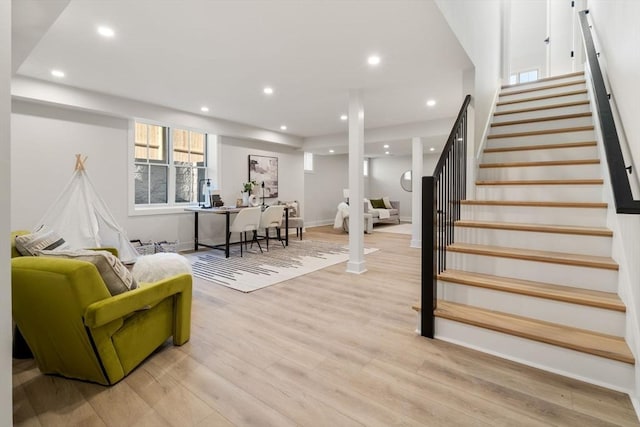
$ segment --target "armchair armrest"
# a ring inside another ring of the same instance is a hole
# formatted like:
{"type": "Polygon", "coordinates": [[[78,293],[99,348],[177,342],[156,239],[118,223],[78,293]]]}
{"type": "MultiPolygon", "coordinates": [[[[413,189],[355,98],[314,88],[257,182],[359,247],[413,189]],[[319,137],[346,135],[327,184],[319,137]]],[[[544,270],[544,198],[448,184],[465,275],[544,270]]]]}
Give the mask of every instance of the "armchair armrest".
{"type": "Polygon", "coordinates": [[[182,274],[174,277],[150,284],[144,286],[94,303],[88,306],[85,311],[84,320],[85,325],[91,328],[96,328],[107,324],[148,306],[156,303],[170,296],[183,294],[188,292],[188,298],[182,298],[181,304],[187,304],[184,300],[188,300],[188,307],[181,307],[184,309],[188,308],[190,314],[192,278],[187,274],[182,274]]]}

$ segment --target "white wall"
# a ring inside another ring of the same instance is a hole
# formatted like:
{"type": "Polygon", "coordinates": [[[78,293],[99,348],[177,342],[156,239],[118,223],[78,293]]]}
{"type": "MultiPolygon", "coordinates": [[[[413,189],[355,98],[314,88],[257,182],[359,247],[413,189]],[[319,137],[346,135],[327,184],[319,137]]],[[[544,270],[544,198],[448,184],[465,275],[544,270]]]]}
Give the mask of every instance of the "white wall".
{"type": "MultiPolygon", "coordinates": [[[[637,101],[640,96],[640,83],[638,79],[640,72],[640,28],[635,21],[640,14],[640,2],[633,0],[606,1],[602,0],[588,0],[588,6],[595,33],[601,45],[601,63],[605,65],[612,94],[612,100],[621,118],[623,128],[617,130],[624,133],[629,147],[630,158],[626,162],[634,161],[634,172],[631,178],[637,180],[640,164],[640,122],[637,118],[637,101]]],[[[625,281],[629,284],[628,295],[621,295],[628,306],[632,305],[630,311],[635,314],[635,332],[637,332],[640,314],[640,291],[638,287],[640,280],[640,238],[640,215],[617,215],[614,222],[614,235],[624,236],[614,247],[614,258],[625,265],[621,267],[620,274],[626,274],[625,281]]],[[[640,396],[640,369],[636,368],[636,379],[635,404],[639,404],[636,396],[640,396]]],[[[636,342],[632,349],[637,358],[640,353],[640,343],[636,342]]]]}
{"type": "MultiPolygon", "coordinates": [[[[412,160],[411,156],[393,156],[370,159],[370,191],[367,193],[370,198],[377,198],[387,196],[392,200],[396,200],[400,202],[400,215],[402,221],[412,221],[412,196],[410,192],[404,191],[400,185],[400,177],[406,171],[412,169],[412,160]]],[[[424,154],[423,172],[425,176],[431,175],[439,158],[440,154],[424,154]]]]}
{"type": "MultiPolygon", "coordinates": [[[[342,154],[337,155],[314,155],[314,172],[305,172],[304,183],[304,195],[305,215],[304,219],[306,227],[320,225],[333,224],[337,210],[337,205],[341,202],[346,201],[343,197],[343,189],[348,188],[348,155],[342,154]]],[[[367,179],[365,179],[365,195],[367,190],[367,179]]]]}
{"type": "MultiPolygon", "coordinates": [[[[11,1],[0,1],[0,235],[8,237],[10,229],[10,135],[10,123],[11,102],[10,93],[11,71],[11,1]]],[[[0,426],[12,426],[12,370],[11,345],[12,335],[10,269],[9,264],[10,255],[9,246],[6,242],[0,246],[0,296],[0,426]]]]}
{"type": "MultiPolygon", "coordinates": [[[[11,229],[31,229],[56,199],[70,178],[74,167],[76,153],[88,155],[87,170],[98,192],[107,204],[118,222],[127,232],[131,239],[179,241],[184,244],[183,248],[190,248],[193,237],[194,215],[189,213],[146,216],[128,216],[127,170],[128,166],[127,148],[128,120],[92,113],[23,101],[14,101],[12,120],[12,170],[11,229]]],[[[302,153],[280,145],[223,137],[221,141],[221,197],[226,204],[234,204],[243,183],[248,179],[248,154],[279,157],[279,178],[280,200],[303,198],[304,176],[302,170],[302,153]]],[[[224,239],[223,216],[201,220],[201,237],[218,236],[216,242],[224,239]]],[[[267,199],[266,204],[275,201],[267,199]]]]}
{"type": "Polygon", "coordinates": [[[475,82],[472,94],[475,113],[473,133],[470,128],[468,141],[473,152],[480,146],[480,140],[490,118],[495,95],[501,83],[502,61],[503,56],[501,0],[435,0],[438,6],[475,67],[475,82]]]}

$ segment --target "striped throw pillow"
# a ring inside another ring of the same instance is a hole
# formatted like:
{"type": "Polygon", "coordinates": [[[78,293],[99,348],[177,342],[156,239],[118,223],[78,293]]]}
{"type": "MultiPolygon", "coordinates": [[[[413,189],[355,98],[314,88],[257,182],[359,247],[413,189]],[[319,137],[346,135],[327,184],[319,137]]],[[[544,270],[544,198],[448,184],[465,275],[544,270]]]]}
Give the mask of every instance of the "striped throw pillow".
{"type": "Polygon", "coordinates": [[[16,248],[21,255],[26,256],[37,256],[41,250],[61,250],[70,249],[69,244],[59,235],[54,231],[43,226],[34,233],[16,236],[16,248]]]}

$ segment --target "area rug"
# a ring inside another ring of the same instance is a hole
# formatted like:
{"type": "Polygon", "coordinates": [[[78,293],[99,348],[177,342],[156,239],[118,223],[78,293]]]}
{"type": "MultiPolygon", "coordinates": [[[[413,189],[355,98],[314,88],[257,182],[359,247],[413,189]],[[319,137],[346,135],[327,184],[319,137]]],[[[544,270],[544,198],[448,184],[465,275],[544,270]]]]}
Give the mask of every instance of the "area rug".
{"type": "MultiPolygon", "coordinates": [[[[256,245],[240,258],[238,245],[233,247],[230,258],[224,258],[224,252],[216,250],[201,251],[186,255],[192,264],[193,276],[243,292],[250,292],[288,280],[339,263],[347,261],[349,257],[348,247],[340,244],[326,242],[306,240],[302,241],[290,240],[289,246],[284,248],[276,241],[271,242],[269,251],[260,252],[256,245]]],[[[365,255],[378,250],[375,248],[365,248],[365,255]]]]}
{"type": "Polygon", "coordinates": [[[412,223],[403,223],[396,225],[387,225],[379,224],[374,227],[374,232],[384,232],[401,234],[405,234],[412,235],[412,223]]]}

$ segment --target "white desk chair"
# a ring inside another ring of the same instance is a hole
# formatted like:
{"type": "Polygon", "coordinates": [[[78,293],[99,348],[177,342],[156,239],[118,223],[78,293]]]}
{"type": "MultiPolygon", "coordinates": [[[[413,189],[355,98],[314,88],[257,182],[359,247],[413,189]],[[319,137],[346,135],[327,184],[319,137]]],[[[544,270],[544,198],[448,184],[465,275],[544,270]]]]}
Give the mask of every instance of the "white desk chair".
{"type": "Polygon", "coordinates": [[[282,224],[285,205],[274,205],[266,208],[261,217],[259,229],[265,229],[265,236],[267,244],[267,250],[269,250],[269,229],[275,229],[277,234],[277,238],[282,244],[284,249],[285,245],[281,237],[281,232],[280,232],[282,224]]]}
{"type": "Polygon", "coordinates": [[[243,255],[243,251],[242,247],[244,242],[245,248],[247,243],[246,238],[246,232],[253,232],[252,243],[255,241],[259,246],[261,253],[263,252],[260,244],[257,238],[257,230],[259,229],[261,214],[261,207],[252,207],[250,208],[245,208],[239,211],[229,229],[229,235],[235,232],[240,233],[240,246],[241,256],[243,255]]]}

